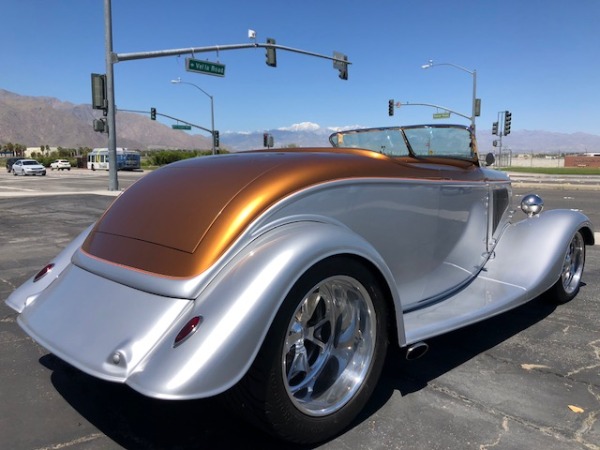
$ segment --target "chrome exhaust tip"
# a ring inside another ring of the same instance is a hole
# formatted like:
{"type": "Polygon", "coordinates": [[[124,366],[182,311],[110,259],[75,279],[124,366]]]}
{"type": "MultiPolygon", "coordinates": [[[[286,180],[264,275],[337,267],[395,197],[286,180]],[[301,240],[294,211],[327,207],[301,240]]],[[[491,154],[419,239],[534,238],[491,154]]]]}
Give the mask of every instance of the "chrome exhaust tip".
{"type": "Polygon", "coordinates": [[[410,361],[418,359],[427,353],[429,347],[427,343],[423,342],[419,342],[409,346],[406,351],[406,359],[410,361]]]}

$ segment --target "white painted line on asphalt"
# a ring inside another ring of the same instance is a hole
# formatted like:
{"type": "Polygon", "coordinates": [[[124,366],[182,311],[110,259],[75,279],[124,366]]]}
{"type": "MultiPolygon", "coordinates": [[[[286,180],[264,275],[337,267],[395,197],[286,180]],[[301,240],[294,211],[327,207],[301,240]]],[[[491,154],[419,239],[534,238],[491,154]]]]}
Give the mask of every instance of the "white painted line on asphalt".
{"type": "Polygon", "coordinates": [[[11,191],[16,190],[14,191],[32,192],[37,192],[37,190],[35,189],[20,188],[16,188],[12,186],[0,186],[0,189],[11,190],[11,191]]]}
{"type": "Polygon", "coordinates": [[[0,198],[10,198],[29,197],[33,196],[31,192],[35,192],[35,197],[48,196],[85,195],[96,195],[113,196],[115,197],[120,195],[124,191],[110,191],[106,190],[88,191],[84,191],[76,192],[72,191],[66,192],[49,192],[29,191],[27,192],[0,192],[0,198]]]}
{"type": "Polygon", "coordinates": [[[50,446],[42,447],[37,448],[36,450],[57,450],[66,448],[77,445],[86,443],[97,439],[104,438],[104,434],[100,433],[93,433],[86,436],[81,437],[67,442],[62,443],[54,444],[50,446]]]}

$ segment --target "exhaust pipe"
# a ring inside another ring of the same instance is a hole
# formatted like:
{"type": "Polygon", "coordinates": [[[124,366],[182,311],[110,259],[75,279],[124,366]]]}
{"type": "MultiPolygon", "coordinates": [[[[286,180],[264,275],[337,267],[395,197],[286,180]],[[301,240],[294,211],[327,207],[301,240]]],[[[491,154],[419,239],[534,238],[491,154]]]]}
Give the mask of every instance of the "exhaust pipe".
{"type": "Polygon", "coordinates": [[[429,346],[424,342],[418,342],[411,345],[407,348],[406,355],[406,359],[410,361],[418,359],[427,353],[429,346]]]}

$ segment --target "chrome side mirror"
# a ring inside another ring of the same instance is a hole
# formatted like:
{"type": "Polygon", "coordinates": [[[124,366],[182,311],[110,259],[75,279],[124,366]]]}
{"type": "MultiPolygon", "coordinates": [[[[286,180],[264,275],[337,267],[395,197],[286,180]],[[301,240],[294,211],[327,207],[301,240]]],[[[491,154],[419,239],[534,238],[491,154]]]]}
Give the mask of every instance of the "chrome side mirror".
{"type": "Polygon", "coordinates": [[[495,158],[494,154],[490,152],[486,155],[485,162],[486,166],[490,166],[495,163],[495,158]]]}

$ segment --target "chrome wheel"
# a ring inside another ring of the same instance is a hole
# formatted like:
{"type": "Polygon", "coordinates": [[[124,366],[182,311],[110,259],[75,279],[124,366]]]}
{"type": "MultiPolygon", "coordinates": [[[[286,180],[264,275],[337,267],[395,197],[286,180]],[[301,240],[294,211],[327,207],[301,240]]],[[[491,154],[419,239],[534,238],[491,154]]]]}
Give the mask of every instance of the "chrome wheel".
{"type": "Polygon", "coordinates": [[[329,439],[348,427],[364,407],[375,389],[384,364],[388,343],[388,308],[377,273],[352,257],[334,256],[318,262],[301,275],[288,292],[279,309],[252,365],[241,381],[224,395],[227,404],[235,411],[257,426],[285,441],[301,444],[314,444],[329,439]]]}
{"type": "Polygon", "coordinates": [[[563,263],[560,282],[561,282],[564,292],[569,296],[577,292],[580,284],[584,266],[585,256],[585,246],[582,235],[577,231],[572,239],[567,250],[563,263]]]}
{"type": "Polygon", "coordinates": [[[323,416],[328,415],[340,409],[353,397],[363,384],[375,353],[376,331],[374,307],[370,295],[361,283],[352,277],[338,275],[324,280],[314,286],[300,302],[288,325],[281,362],[285,388],[293,404],[302,412],[311,416],[323,416]]]}

